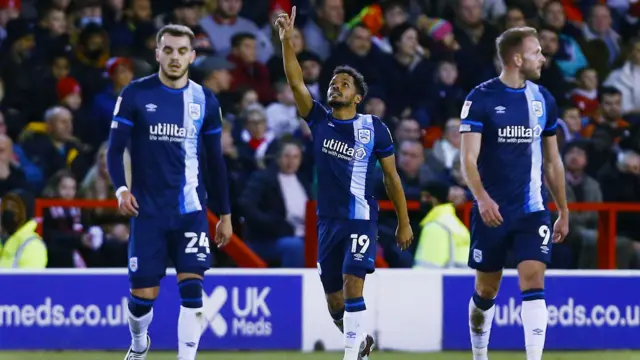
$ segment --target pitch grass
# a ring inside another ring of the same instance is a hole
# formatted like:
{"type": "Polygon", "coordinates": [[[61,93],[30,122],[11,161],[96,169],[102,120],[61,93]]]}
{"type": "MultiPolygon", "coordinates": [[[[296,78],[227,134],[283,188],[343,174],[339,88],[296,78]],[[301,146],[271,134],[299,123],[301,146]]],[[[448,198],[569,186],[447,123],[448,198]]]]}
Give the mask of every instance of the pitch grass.
{"type": "MultiPolygon", "coordinates": [[[[202,352],[198,354],[197,360],[342,360],[342,354],[337,352],[308,353],[288,352],[202,352]]],[[[56,352],[28,352],[0,352],[0,360],[119,360],[124,358],[124,352],[72,352],[68,351],[56,352]]],[[[624,352],[613,351],[609,352],[545,352],[544,360],[640,360],[640,352],[624,352]]],[[[472,360],[470,352],[411,353],[387,352],[377,352],[372,354],[370,360],[472,360]]],[[[494,352],[490,354],[490,360],[525,360],[524,352],[494,352]]],[[[151,352],[146,360],[175,360],[177,354],[170,352],[151,352]]]]}

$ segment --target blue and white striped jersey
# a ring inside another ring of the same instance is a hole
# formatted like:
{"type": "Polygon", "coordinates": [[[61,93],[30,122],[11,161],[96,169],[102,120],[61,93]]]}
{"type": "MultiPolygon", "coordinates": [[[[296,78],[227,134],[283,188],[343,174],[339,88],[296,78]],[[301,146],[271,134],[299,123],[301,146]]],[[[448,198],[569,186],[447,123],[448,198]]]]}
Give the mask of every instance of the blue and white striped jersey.
{"type": "Polygon", "coordinates": [[[478,159],[478,168],[483,185],[490,196],[499,206],[502,213],[507,212],[516,215],[546,210],[546,193],[543,183],[543,154],[542,137],[556,135],[558,111],[555,99],[546,89],[528,80],[524,88],[515,89],[508,87],[497,77],[474,88],[467,97],[462,110],[460,132],[476,132],[482,134],[481,150],[478,159]]]}
{"type": "Polygon", "coordinates": [[[140,215],[157,216],[184,214],[206,209],[206,194],[199,157],[203,147],[202,136],[221,133],[221,116],[219,102],[210,91],[190,80],[183,89],[175,89],[164,86],[157,74],[134,81],[123,90],[116,104],[112,126],[112,135],[120,129],[130,131],[131,178],[131,191],[138,201],[140,215]]]}
{"type": "Polygon", "coordinates": [[[333,118],[332,113],[316,101],[306,119],[313,133],[314,143],[314,155],[317,168],[318,199],[317,208],[318,215],[322,217],[367,220],[377,221],[379,206],[373,195],[375,178],[374,172],[377,160],[394,154],[393,140],[387,127],[380,119],[372,115],[358,114],[352,120],[340,120],[333,118]]]}

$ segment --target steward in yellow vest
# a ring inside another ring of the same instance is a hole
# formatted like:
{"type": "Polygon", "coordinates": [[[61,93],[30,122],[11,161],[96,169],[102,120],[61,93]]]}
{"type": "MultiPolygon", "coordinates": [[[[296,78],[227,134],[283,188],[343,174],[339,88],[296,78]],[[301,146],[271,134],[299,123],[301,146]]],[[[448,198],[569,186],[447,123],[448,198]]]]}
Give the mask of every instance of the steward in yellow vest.
{"type": "Polygon", "coordinates": [[[468,229],[457,216],[455,206],[448,200],[449,188],[448,184],[437,182],[430,182],[424,186],[421,199],[422,207],[428,209],[427,214],[420,224],[422,228],[414,260],[414,267],[439,268],[466,268],[467,264],[470,245],[470,234],[468,229]]]}
{"type": "Polygon", "coordinates": [[[25,191],[21,190],[18,190],[7,193],[2,199],[0,208],[1,212],[0,220],[2,228],[2,237],[0,237],[0,268],[11,268],[42,269],[46,268],[47,262],[47,248],[41,237],[36,232],[37,223],[33,218],[34,199],[32,195],[25,191]]]}

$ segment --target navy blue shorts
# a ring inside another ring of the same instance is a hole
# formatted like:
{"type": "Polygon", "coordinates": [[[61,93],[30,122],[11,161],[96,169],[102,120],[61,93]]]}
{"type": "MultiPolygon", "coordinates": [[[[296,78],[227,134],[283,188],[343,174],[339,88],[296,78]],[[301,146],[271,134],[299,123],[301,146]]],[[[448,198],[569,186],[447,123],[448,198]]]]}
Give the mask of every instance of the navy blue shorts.
{"type": "Polygon", "coordinates": [[[512,253],[516,264],[526,260],[533,260],[542,262],[548,265],[551,259],[552,239],[552,228],[548,211],[541,211],[514,217],[501,213],[504,221],[501,226],[494,228],[488,227],[483,221],[478,211],[475,207],[471,214],[471,245],[469,256],[468,265],[472,268],[482,272],[497,272],[504,268],[508,252],[512,253]]]}
{"type": "Polygon", "coordinates": [[[377,243],[377,222],[366,220],[356,220],[333,218],[319,218],[318,223],[318,270],[326,294],[334,293],[343,289],[343,274],[354,275],[362,278],[375,271],[375,263],[377,243]]]}
{"type": "Polygon", "coordinates": [[[168,217],[137,217],[131,219],[131,226],[128,252],[129,260],[129,279],[132,289],[152,287],[158,286],[165,274],[169,259],[178,273],[194,273],[202,275],[211,265],[212,257],[209,243],[207,214],[204,210],[187,214],[168,217]]]}

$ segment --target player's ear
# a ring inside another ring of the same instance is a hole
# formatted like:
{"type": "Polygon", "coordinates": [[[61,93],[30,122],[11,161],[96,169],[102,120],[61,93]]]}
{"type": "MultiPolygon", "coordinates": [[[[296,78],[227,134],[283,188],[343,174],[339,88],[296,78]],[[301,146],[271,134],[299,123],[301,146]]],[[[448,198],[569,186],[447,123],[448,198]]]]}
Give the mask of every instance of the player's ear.
{"type": "Polygon", "coordinates": [[[356,93],[354,100],[357,105],[361,103],[363,97],[361,96],[363,95],[357,94],[356,93]]]}
{"type": "Polygon", "coordinates": [[[523,61],[523,55],[520,53],[516,53],[513,58],[514,60],[515,65],[519,67],[522,65],[523,61]]]}
{"type": "Polygon", "coordinates": [[[192,65],[196,58],[196,53],[195,49],[192,49],[190,53],[190,58],[189,63],[192,65]]]}
{"type": "Polygon", "coordinates": [[[160,59],[160,51],[157,47],[155,50],[155,55],[156,61],[158,61],[159,63],[160,59]]]}

